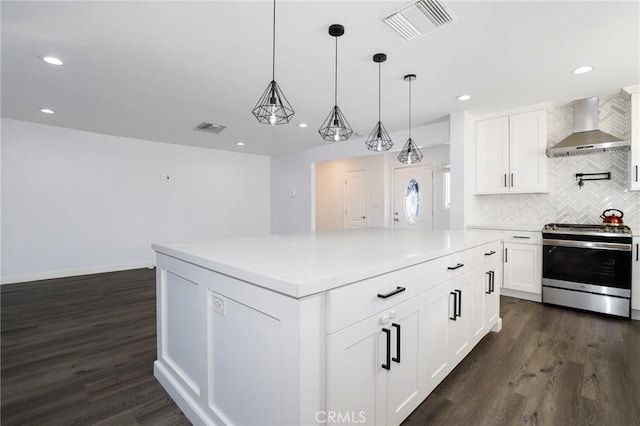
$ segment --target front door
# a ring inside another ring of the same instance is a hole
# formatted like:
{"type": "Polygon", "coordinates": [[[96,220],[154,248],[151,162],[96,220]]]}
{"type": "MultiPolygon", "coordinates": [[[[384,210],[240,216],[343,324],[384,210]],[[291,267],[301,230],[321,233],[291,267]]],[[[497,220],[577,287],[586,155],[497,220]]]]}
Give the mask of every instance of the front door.
{"type": "Polygon", "coordinates": [[[394,202],[393,221],[395,228],[418,228],[431,230],[433,226],[433,170],[429,167],[409,167],[394,169],[394,202]]]}
{"type": "Polygon", "coordinates": [[[358,171],[347,171],[345,179],[345,228],[361,228],[367,226],[367,170],[360,170],[358,171]]]}

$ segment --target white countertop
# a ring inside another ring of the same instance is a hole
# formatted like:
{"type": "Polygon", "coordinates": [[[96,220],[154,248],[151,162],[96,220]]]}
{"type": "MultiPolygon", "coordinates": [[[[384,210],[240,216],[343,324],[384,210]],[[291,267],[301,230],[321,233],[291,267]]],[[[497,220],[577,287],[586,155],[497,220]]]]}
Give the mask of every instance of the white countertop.
{"type": "Polygon", "coordinates": [[[486,232],[460,231],[432,231],[395,230],[387,228],[367,228],[341,231],[280,234],[252,237],[222,239],[204,242],[161,244],[153,244],[152,248],[158,252],[291,296],[299,298],[440,257],[501,239],[503,235],[486,232]]]}
{"type": "Polygon", "coordinates": [[[471,224],[466,226],[466,228],[471,230],[475,229],[482,230],[492,230],[515,231],[541,232],[544,225],[526,224],[520,224],[516,225],[512,224],[471,224]]]}

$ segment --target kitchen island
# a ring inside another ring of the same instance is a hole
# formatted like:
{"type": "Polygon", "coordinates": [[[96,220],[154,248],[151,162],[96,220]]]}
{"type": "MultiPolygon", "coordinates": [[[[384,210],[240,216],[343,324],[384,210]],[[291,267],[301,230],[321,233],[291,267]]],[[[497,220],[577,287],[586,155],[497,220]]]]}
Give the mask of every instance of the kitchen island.
{"type": "Polygon", "coordinates": [[[487,332],[500,330],[499,305],[502,253],[501,235],[484,232],[420,232],[382,228],[237,238],[185,244],[153,244],[157,257],[158,360],[153,364],[155,376],[186,415],[194,424],[321,424],[326,423],[399,424],[469,352],[487,332]]]}

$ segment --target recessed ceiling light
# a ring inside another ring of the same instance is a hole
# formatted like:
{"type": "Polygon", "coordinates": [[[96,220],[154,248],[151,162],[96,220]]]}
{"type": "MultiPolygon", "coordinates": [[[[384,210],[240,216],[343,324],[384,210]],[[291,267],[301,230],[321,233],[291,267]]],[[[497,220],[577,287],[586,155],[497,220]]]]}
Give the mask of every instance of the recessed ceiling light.
{"type": "Polygon", "coordinates": [[[42,108],[39,110],[43,113],[48,114],[54,114],[54,111],[48,108],[42,108]]]}
{"type": "Polygon", "coordinates": [[[243,142],[237,142],[237,146],[243,146],[246,144],[243,142]]]}
{"type": "Polygon", "coordinates": [[[303,128],[305,128],[309,126],[305,123],[300,123],[299,122],[298,127],[303,128]]]}
{"type": "Polygon", "coordinates": [[[356,132],[355,135],[357,137],[362,137],[363,135],[364,134],[360,132],[356,132]]]}
{"type": "Polygon", "coordinates": [[[42,59],[42,60],[52,65],[63,65],[63,61],[58,58],[51,56],[45,56],[40,58],[42,59]]]}
{"type": "Polygon", "coordinates": [[[593,68],[589,66],[582,66],[572,71],[573,74],[582,74],[590,72],[593,68]]]}
{"type": "Polygon", "coordinates": [[[471,96],[466,94],[465,94],[457,97],[457,100],[461,101],[465,101],[471,99],[471,96]]]}

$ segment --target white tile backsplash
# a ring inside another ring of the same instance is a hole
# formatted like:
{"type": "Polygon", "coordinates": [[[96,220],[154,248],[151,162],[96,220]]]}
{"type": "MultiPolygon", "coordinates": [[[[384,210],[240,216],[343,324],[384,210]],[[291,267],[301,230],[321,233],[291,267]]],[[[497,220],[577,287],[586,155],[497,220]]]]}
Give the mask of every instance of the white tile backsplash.
{"type": "MultiPolygon", "coordinates": [[[[478,205],[477,222],[507,225],[530,224],[541,225],[552,222],[579,223],[600,223],[599,215],[606,209],[611,208],[621,209],[624,213],[624,220],[635,232],[640,231],[640,192],[628,191],[628,152],[609,152],[571,157],[548,158],[549,186],[550,194],[519,194],[481,195],[475,196],[478,205]],[[587,182],[580,188],[575,177],[575,173],[598,173],[601,172],[612,172],[611,181],[599,181],[587,182]]],[[[629,138],[629,102],[620,97],[600,102],[600,129],[623,139],[629,138]]],[[[548,146],[552,146],[572,133],[573,120],[571,104],[550,110],[548,117],[548,146]]]]}

